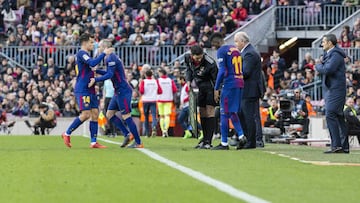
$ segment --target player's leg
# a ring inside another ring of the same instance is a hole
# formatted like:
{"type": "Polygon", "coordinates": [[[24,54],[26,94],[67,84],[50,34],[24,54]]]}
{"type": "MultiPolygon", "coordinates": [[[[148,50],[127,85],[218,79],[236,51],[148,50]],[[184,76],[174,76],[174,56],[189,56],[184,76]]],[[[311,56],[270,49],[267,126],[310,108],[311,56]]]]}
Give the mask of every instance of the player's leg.
{"type": "Polygon", "coordinates": [[[164,135],[165,129],[164,130],[165,125],[164,127],[165,120],[164,115],[165,117],[164,110],[164,103],[160,102],[157,102],[158,111],[159,115],[159,120],[160,128],[162,132],[163,137],[166,137],[165,133],[164,135]]]}
{"type": "Polygon", "coordinates": [[[222,93],[221,91],[220,102],[220,127],[221,139],[221,143],[217,146],[212,149],[215,150],[228,150],[229,148],[228,143],[229,123],[230,116],[229,111],[229,99],[228,94],[230,94],[229,90],[223,89],[222,93]]]}
{"type": "Polygon", "coordinates": [[[90,95],[91,117],[91,118],[89,126],[91,142],[90,148],[105,148],[107,147],[100,144],[97,142],[98,126],[98,119],[99,115],[98,104],[98,100],[96,95],[90,95]]]}
{"type": "Polygon", "coordinates": [[[109,105],[106,114],[107,119],[123,133],[124,137],[128,136],[130,132],[129,131],[126,127],[123,122],[116,114],[117,111],[119,111],[119,108],[117,104],[117,97],[115,94],[114,96],[109,103],[109,105]]]}
{"type": "Polygon", "coordinates": [[[166,136],[168,135],[168,131],[170,123],[170,116],[172,108],[172,102],[167,102],[165,103],[164,104],[164,108],[163,106],[164,114],[164,131],[162,132],[165,132],[166,136]]]}
{"type": "Polygon", "coordinates": [[[145,120],[144,124],[145,128],[145,135],[147,136],[151,135],[148,133],[150,133],[149,124],[149,120],[150,106],[151,104],[146,102],[144,103],[143,104],[143,108],[145,120]]]}
{"type": "Polygon", "coordinates": [[[152,117],[152,131],[151,136],[153,136],[153,137],[157,135],[157,129],[156,131],[157,121],[157,114],[156,116],[157,112],[156,103],[151,103],[150,105],[150,109],[152,117]]]}
{"type": "MultiPolygon", "coordinates": [[[[214,91],[207,91],[206,94],[206,116],[205,116],[207,121],[206,122],[206,129],[208,143],[210,144],[211,147],[212,142],[212,138],[215,131],[216,126],[215,111],[216,102],[214,100],[214,91]]],[[[203,129],[204,131],[204,128],[203,129]]]]}
{"type": "Polygon", "coordinates": [[[90,106],[90,95],[85,94],[75,93],[75,95],[76,101],[80,111],[81,111],[80,115],[73,120],[73,121],[67,129],[62,135],[62,137],[66,146],[71,147],[70,138],[71,133],[77,129],[83,122],[87,120],[91,117],[90,106]]]}
{"type": "Polygon", "coordinates": [[[117,103],[121,113],[123,119],[127,125],[132,135],[134,136],[135,142],[136,143],[134,147],[141,148],[143,148],[140,137],[138,133],[137,127],[131,116],[131,99],[132,93],[131,91],[127,93],[125,93],[125,92],[118,96],[117,103]]]}

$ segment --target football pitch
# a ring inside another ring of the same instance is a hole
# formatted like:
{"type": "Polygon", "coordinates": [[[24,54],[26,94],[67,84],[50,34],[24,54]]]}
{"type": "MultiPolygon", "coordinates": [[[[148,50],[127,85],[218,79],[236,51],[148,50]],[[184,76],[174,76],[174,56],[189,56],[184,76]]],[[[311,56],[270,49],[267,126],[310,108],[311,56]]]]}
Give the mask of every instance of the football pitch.
{"type": "MultiPolygon", "coordinates": [[[[153,138],[143,139],[146,149],[123,149],[119,147],[122,137],[112,138],[100,137],[100,142],[109,147],[105,149],[89,149],[89,139],[81,136],[72,136],[72,149],[66,148],[60,136],[0,136],[1,177],[0,190],[1,202],[32,202],[36,203],[77,202],[151,202],[158,203],[167,202],[171,203],[178,202],[202,202],[206,203],[217,202],[302,202],[326,203],[337,202],[359,202],[360,174],[360,151],[353,150],[350,154],[323,154],[324,148],[278,144],[268,144],[263,149],[218,151],[193,149],[196,143],[195,139],[184,140],[180,138],[153,138]]],[[[215,140],[214,145],[218,144],[219,140],[215,140]]]]}

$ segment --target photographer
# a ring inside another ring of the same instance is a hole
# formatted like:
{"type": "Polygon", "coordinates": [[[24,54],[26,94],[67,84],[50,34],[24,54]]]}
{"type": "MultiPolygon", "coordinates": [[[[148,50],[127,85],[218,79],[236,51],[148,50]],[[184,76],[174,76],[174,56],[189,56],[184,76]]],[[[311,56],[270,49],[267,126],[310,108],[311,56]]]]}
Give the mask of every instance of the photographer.
{"type": "Polygon", "coordinates": [[[309,127],[308,110],[306,105],[306,101],[302,98],[301,97],[301,90],[299,89],[295,89],[294,92],[294,106],[293,110],[291,114],[292,115],[291,124],[300,124],[303,126],[302,129],[300,136],[302,138],[307,138],[307,136],[309,132],[309,127]]]}
{"type": "Polygon", "coordinates": [[[54,111],[50,106],[49,104],[42,102],[39,106],[39,111],[40,115],[39,117],[34,123],[33,128],[34,126],[34,131],[33,131],[35,135],[39,135],[41,132],[41,136],[45,134],[45,129],[50,128],[54,128],[56,125],[56,116],[54,111]]]}

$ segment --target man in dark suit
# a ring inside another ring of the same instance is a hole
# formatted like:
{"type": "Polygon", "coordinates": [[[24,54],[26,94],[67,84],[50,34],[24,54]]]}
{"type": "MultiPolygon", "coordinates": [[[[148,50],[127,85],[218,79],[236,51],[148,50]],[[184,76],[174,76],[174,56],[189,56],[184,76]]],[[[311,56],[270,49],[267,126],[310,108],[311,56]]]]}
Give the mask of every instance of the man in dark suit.
{"type": "MultiPolygon", "coordinates": [[[[260,115],[259,112],[259,100],[262,96],[264,92],[264,86],[262,78],[261,59],[259,53],[255,49],[250,43],[249,36],[244,32],[239,32],[235,34],[234,41],[237,48],[241,51],[241,55],[243,60],[243,75],[245,84],[244,85],[242,100],[241,105],[241,111],[239,115],[241,123],[244,129],[244,133],[247,138],[248,142],[244,147],[246,149],[256,148],[256,119],[260,120],[260,118],[256,118],[260,115]]],[[[263,146],[263,142],[262,145],[260,144],[257,146],[263,146]]],[[[262,140],[257,141],[262,143],[262,140]]]]}
{"type": "Polygon", "coordinates": [[[325,106],[326,120],[330,135],[331,141],[331,149],[323,153],[349,153],[349,144],[346,125],[343,110],[345,102],[346,93],[346,89],[345,64],[344,59],[346,55],[342,49],[336,46],[337,42],[337,37],[333,34],[328,34],[323,36],[322,42],[322,46],[325,52],[323,57],[322,62],[316,65],[316,70],[323,76],[322,80],[322,84],[324,92],[325,106]]]}

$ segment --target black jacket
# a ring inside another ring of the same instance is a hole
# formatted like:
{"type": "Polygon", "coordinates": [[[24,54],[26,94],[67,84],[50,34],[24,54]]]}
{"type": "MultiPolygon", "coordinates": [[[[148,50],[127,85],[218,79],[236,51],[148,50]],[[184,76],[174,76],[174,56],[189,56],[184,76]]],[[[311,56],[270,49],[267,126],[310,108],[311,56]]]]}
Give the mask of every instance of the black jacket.
{"type": "Polygon", "coordinates": [[[216,79],[218,71],[217,63],[216,62],[212,57],[205,53],[204,54],[203,59],[198,67],[195,67],[195,66],[192,61],[190,54],[186,54],[185,56],[186,74],[186,81],[192,82],[194,80],[199,89],[208,88],[214,88],[214,86],[216,79]]]}

